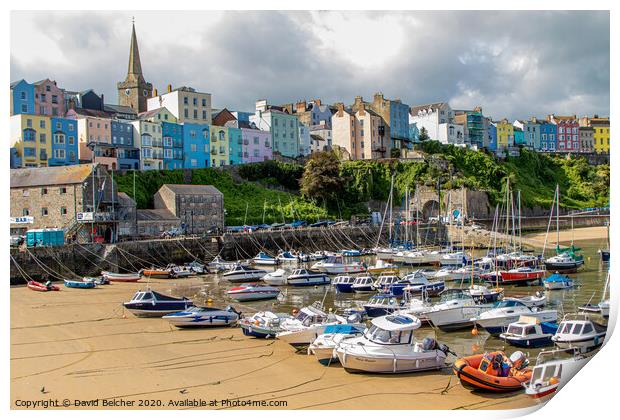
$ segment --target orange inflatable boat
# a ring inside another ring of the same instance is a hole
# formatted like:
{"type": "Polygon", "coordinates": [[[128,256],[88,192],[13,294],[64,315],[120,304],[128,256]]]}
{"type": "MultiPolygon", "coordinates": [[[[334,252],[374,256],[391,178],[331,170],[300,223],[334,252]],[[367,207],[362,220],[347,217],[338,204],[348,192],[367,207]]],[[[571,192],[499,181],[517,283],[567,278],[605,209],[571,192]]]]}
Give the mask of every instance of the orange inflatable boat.
{"type": "Polygon", "coordinates": [[[523,352],[516,352],[508,360],[502,351],[475,355],[458,359],[454,364],[453,368],[454,372],[464,387],[476,390],[496,392],[511,392],[523,389],[523,384],[529,381],[532,374],[532,370],[526,367],[528,363],[523,352]]]}

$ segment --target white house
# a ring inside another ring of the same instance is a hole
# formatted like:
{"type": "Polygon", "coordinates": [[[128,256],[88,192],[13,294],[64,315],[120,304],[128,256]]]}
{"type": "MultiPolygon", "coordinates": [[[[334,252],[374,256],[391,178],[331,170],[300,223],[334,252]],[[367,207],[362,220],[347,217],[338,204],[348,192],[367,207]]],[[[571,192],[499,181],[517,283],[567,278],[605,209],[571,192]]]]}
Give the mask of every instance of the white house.
{"type": "Polygon", "coordinates": [[[441,103],[436,103],[414,106],[410,108],[409,121],[410,125],[416,123],[418,130],[426,129],[428,135],[431,140],[439,140],[439,135],[440,124],[446,124],[452,122],[453,116],[453,111],[447,102],[439,102],[441,103]]]}
{"type": "Polygon", "coordinates": [[[161,95],[155,95],[147,100],[147,108],[149,111],[164,107],[168,109],[175,117],[179,123],[186,123],[207,124],[211,125],[212,121],[212,117],[211,94],[198,92],[193,88],[184,86],[173,90],[170,84],[168,86],[168,92],[161,95]]]}
{"type": "Polygon", "coordinates": [[[464,126],[460,124],[452,123],[440,123],[438,126],[437,140],[444,144],[461,145],[465,145],[465,141],[464,126]]]}

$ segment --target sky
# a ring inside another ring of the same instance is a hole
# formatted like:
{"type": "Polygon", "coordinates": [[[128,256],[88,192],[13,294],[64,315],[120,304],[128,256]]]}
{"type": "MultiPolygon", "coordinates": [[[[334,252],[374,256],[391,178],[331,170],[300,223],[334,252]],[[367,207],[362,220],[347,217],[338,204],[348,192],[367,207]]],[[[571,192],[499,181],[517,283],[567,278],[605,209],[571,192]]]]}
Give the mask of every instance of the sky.
{"type": "Polygon", "coordinates": [[[447,101],[455,109],[469,109],[481,105],[485,114],[496,120],[549,115],[608,115],[610,104],[610,25],[608,11],[424,11],[370,12],[356,11],[228,12],[207,11],[151,12],[29,12],[11,12],[11,81],[25,79],[30,82],[50,78],[67,90],[94,90],[105,95],[106,103],[117,103],[116,82],[124,80],[127,70],[132,15],[134,16],[144,77],[162,94],[168,85],[193,87],[198,91],[211,93],[214,107],[253,112],[257,99],[267,99],[272,105],[320,98],[325,103],[343,102],[350,105],[358,94],[370,101],[375,91],[410,105],[447,101]]]}

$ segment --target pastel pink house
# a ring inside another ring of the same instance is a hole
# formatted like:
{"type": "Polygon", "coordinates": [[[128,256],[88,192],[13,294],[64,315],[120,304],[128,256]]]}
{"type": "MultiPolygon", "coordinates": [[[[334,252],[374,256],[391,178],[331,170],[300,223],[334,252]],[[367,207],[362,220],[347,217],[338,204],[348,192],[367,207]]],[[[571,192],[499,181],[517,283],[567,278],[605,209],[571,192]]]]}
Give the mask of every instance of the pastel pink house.
{"type": "Polygon", "coordinates": [[[43,115],[55,117],[64,117],[66,111],[64,91],[58,87],[56,82],[49,79],[45,79],[34,83],[35,97],[35,113],[39,115],[43,115]]]}

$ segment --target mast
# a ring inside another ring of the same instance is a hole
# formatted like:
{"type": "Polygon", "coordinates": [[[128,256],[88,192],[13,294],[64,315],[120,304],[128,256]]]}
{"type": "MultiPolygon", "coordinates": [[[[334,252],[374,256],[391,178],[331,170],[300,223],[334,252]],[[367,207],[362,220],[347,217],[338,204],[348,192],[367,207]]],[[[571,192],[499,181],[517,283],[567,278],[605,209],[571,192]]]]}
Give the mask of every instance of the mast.
{"type": "Polygon", "coordinates": [[[559,207],[560,195],[559,184],[556,184],[556,193],[557,197],[556,206],[556,225],[557,235],[556,246],[556,250],[559,248],[560,240],[559,217],[559,207]]]}
{"type": "Polygon", "coordinates": [[[542,256],[544,258],[546,247],[548,241],[548,237],[550,229],[551,224],[553,219],[553,216],[558,189],[556,184],[556,190],[555,190],[550,212],[547,229],[544,243],[543,247],[542,256]]]}
{"type": "Polygon", "coordinates": [[[390,211],[389,216],[389,237],[391,246],[393,245],[392,242],[393,236],[392,238],[393,220],[392,221],[393,213],[393,192],[394,180],[395,174],[393,173],[392,175],[390,191],[389,200],[389,207],[390,211]]]}
{"type": "Polygon", "coordinates": [[[519,242],[519,251],[522,252],[522,235],[521,214],[521,194],[519,189],[518,194],[518,222],[519,242]]]}
{"type": "Polygon", "coordinates": [[[508,247],[508,243],[509,223],[509,199],[510,193],[509,195],[510,187],[510,183],[509,178],[507,178],[506,197],[506,240],[505,238],[506,250],[508,247]]]}

